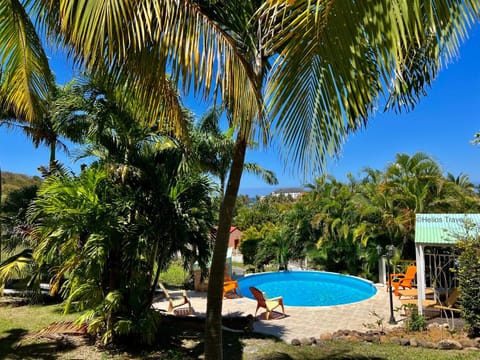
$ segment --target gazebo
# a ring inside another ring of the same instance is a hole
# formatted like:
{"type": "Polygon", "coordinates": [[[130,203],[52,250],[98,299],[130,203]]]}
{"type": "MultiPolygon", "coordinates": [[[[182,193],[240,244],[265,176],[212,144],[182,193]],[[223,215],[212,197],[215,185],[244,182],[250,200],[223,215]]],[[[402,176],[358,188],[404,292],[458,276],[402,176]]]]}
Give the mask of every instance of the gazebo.
{"type": "Polygon", "coordinates": [[[471,230],[478,231],[480,228],[480,214],[416,214],[415,241],[416,261],[417,271],[418,305],[419,314],[423,314],[422,302],[425,298],[426,279],[425,278],[425,247],[430,246],[436,246],[441,247],[454,246],[459,236],[466,234],[466,224],[469,224],[475,228],[471,230]]]}

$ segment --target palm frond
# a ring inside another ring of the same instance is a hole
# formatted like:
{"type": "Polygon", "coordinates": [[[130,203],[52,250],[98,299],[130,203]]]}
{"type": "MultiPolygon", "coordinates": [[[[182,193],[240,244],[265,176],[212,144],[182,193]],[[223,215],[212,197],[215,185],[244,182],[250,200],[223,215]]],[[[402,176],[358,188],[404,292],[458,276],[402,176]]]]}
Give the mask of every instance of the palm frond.
{"type": "Polygon", "coordinates": [[[50,70],[47,57],[43,49],[41,41],[21,1],[0,0],[0,68],[1,72],[0,83],[0,104],[13,112],[17,118],[23,119],[33,122],[42,120],[47,109],[45,101],[50,91],[53,87],[53,76],[50,70]]]}
{"type": "Polygon", "coordinates": [[[13,279],[20,279],[24,278],[30,274],[29,270],[33,262],[33,255],[31,249],[26,249],[8,258],[0,264],[0,288],[4,286],[6,281],[13,279]]]}
{"type": "Polygon", "coordinates": [[[443,63],[452,59],[473,20],[478,20],[479,3],[475,1],[454,1],[447,4],[443,1],[412,2],[406,0],[365,2],[321,0],[313,1],[301,1],[271,0],[266,2],[258,17],[272,28],[271,36],[266,42],[267,51],[279,53],[267,84],[266,95],[269,113],[276,119],[275,130],[286,157],[306,172],[324,169],[326,156],[338,153],[347,134],[363,127],[379,101],[388,100],[387,107],[412,107],[435,76],[443,63]]]}
{"type": "Polygon", "coordinates": [[[278,184],[278,180],[274,172],[270,170],[262,168],[262,167],[255,163],[245,163],[244,165],[244,169],[245,171],[261,177],[263,181],[269,185],[276,185],[278,184]]]}
{"type": "Polygon", "coordinates": [[[262,96],[251,66],[236,46],[235,41],[193,1],[171,1],[151,0],[140,2],[125,1],[91,2],[72,0],[55,1],[46,0],[49,9],[43,18],[52,33],[60,31],[62,41],[69,45],[76,60],[95,72],[105,68],[112,72],[117,80],[122,80],[131,83],[132,89],[144,103],[159,104],[160,91],[150,91],[158,87],[159,79],[166,78],[167,69],[171,68],[174,83],[181,83],[187,92],[192,85],[195,92],[205,97],[209,96],[214,92],[219,92],[223,103],[231,110],[237,125],[251,119],[262,119],[262,96]]]}
{"type": "Polygon", "coordinates": [[[25,338],[32,339],[50,338],[61,337],[65,335],[87,336],[87,325],[79,325],[72,321],[63,321],[61,322],[54,322],[38,331],[28,336],[25,338]]]}

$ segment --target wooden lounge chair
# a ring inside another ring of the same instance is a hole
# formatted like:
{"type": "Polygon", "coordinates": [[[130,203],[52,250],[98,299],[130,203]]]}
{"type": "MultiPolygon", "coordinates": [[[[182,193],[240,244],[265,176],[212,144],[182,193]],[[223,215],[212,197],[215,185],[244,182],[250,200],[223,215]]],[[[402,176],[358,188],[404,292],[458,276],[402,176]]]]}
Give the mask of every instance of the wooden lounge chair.
{"type": "Polygon", "coordinates": [[[164,284],[159,283],[159,286],[165,295],[165,296],[169,302],[169,305],[167,311],[169,313],[173,313],[175,308],[185,305],[188,305],[188,314],[193,314],[193,309],[191,305],[191,303],[187,295],[186,290],[176,291],[169,291],[162,285],[164,284]],[[170,294],[174,293],[178,293],[181,292],[181,296],[173,296],[170,294]]]}
{"type": "Polygon", "coordinates": [[[265,293],[254,287],[249,287],[250,290],[257,301],[257,307],[255,313],[255,317],[259,308],[266,308],[266,319],[268,320],[272,311],[279,306],[281,306],[283,315],[285,315],[284,307],[283,302],[283,297],[268,298],[265,293]]]}
{"type": "MultiPolygon", "coordinates": [[[[399,299],[405,298],[410,299],[416,299],[418,296],[418,289],[414,288],[412,289],[406,289],[400,290],[398,291],[398,295],[399,299]]],[[[426,288],[425,290],[425,294],[426,296],[430,295],[434,295],[434,290],[431,288],[426,288]]]]}
{"type": "Polygon", "coordinates": [[[387,292],[393,285],[395,295],[398,296],[398,292],[400,287],[410,289],[414,287],[413,283],[415,279],[416,273],[416,265],[409,265],[405,273],[406,274],[399,273],[395,274],[391,274],[388,283],[387,292]]]}
{"type": "Polygon", "coordinates": [[[224,299],[228,293],[233,292],[235,295],[240,296],[241,296],[240,291],[239,284],[238,286],[238,281],[234,280],[229,276],[224,276],[224,280],[223,295],[224,299]]]}
{"type": "MultiPolygon", "coordinates": [[[[454,288],[446,300],[445,303],[441,303],[435,300],[424,300],[421,305],[425,308],[431,308],[435,309],[440,310],[441,313],[444,313],[446,318],[449,325],[452,330],[455,328],[455,324],[454,320],[455,314],[461,311],[461,308],[456,307],[456,303],[460,294],[459,290],[456,288],[454,288]],[[448,312],[450,312],[451,318],[451,324],[450,321],[448,312]]],[[[417,300],[413,299],[407,300],[401,300],[402,304],[406,305],[417,306],[418,304],[417,300]]]]}
{"type": "MultiPolygon", "coordinates": [[[[444,303],[439,302],[436,300],[428,300],[430,299],[423,300],[422,305],[425,308],[432,308],[444,311],[456,312],[460,312],[459,308],[455,307],[460,294],[458,289],[454,288],[444,303]]],[[[401,301],[403,305],[407,305],[411,304],[415,305],[419,304],[417,299],[402,299],[401,301]]]]}

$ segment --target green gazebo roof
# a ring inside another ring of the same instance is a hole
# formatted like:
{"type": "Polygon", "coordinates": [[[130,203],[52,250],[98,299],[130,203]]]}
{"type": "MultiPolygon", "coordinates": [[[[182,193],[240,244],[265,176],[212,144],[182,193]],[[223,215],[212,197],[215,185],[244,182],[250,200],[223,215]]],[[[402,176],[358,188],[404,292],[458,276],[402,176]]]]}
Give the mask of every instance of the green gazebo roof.
{"type": "Polygon", "coordinates": [[[456,235],[465,235],[466,231],[466,224],[472,224],[477,232],[480,230],[480,214],[416,214],[415,244],[436,245],[451,245],[455,243],[457,239],[456,235]]]}

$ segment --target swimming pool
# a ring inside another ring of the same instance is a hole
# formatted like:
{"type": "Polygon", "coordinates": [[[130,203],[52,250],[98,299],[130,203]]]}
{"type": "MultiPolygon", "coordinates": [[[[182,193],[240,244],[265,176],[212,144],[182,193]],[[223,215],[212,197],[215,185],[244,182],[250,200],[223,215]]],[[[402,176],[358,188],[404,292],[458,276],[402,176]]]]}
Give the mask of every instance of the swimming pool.
{"type": "Polygon", "coordinates": [[[284,271],[280,272],[273,272],[250,275],[239,280],[239,284],[242,295],[252,299],[255,299],[248,288],[253,286],[268,294],[268,297],[282,296],[285,305],[296,306],[326,306],[347,304],[364,300],[369,298],[376,294],[376,289],[371,282],[360,278],[336,273],[311,271],[284,271]]]}

